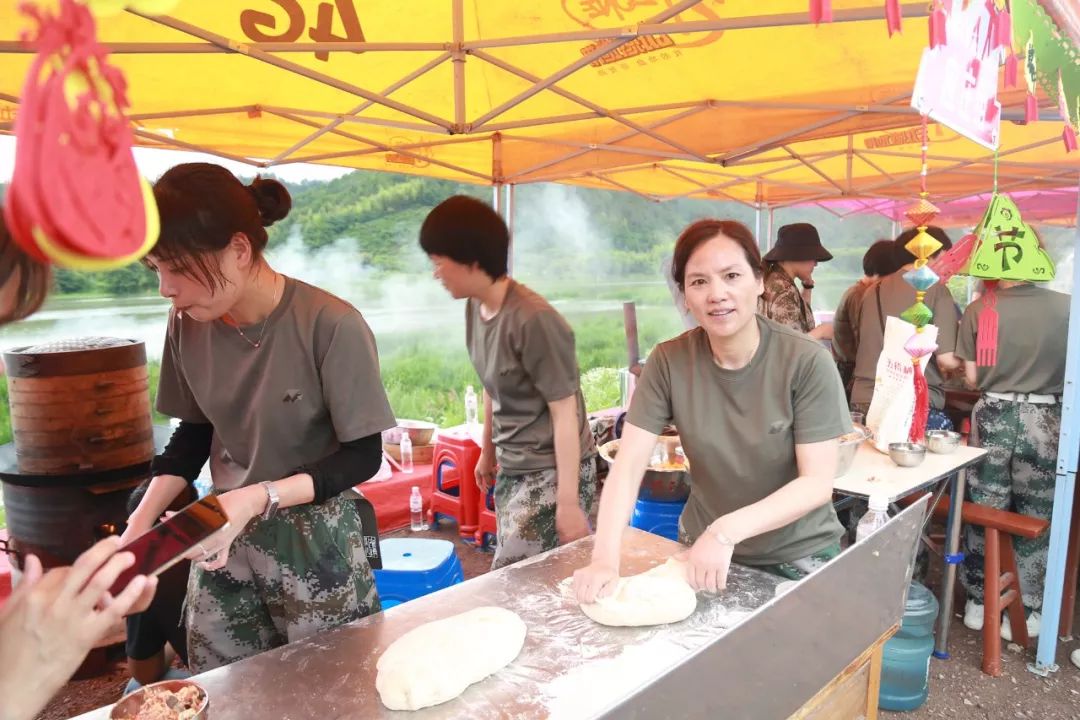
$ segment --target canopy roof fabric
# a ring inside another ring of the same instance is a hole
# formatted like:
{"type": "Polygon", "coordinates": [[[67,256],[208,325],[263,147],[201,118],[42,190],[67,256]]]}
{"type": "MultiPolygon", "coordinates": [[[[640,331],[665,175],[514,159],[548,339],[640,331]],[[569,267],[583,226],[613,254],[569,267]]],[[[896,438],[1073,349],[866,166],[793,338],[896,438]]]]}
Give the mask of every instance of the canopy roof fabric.
{"type": "MultiPolygon", "coordinates": [[[[901,141],[919,119],[908,103],[920,55],[927,42],[927,2],[905,4],[903,33],[889,38],[881,0],[834,0],[832,23],[813,26],[804,0],[541,0],[530,4],[496,0],[412,0],[407,3],[310,0],[182,0],[169,16],[147,17],[132,11],[99,20],[99,36],[127,77],[137,138],[145,145],[202,150],[261,166],[315,162],[484,183],[562,182],[631,190],[650,197],[696,196],[782,203],[838,196],[910,197],[918,148],[901,141]]],[[[1021,127],[1004,122],[1001,185],[1026,178],[1029,189],[1074,184],[1078,162],[1060,147],[1060,121],[1021,127]]],[[[951,196],[988,190],[987,152],[947,132],[932,142],[933,190],[951,196]]],[[[27,24],[10,2],[0,10],[0,130],[11,133],[23,77],[33,57],[18,37],[27,24]]],[[[1024,92],[1002,89],[1006,118],[1022,117],[1024,92]]]]}

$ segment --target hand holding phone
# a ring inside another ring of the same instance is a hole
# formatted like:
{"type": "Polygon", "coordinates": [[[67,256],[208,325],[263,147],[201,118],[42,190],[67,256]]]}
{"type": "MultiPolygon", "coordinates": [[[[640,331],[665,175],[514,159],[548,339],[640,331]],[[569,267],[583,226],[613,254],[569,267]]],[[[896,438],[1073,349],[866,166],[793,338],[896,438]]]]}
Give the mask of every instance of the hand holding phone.
{"type": "Polygon", "coordinates": [[[217,496],[209,495],[185,507],[120,548],[118,552],[128,551],[135,555],[135,563],[119,576],[111,589],[112,596],[117,596],[136,575],[158,575],[182,559],[192,550],[229,526],[229,520],[217,496]]]}

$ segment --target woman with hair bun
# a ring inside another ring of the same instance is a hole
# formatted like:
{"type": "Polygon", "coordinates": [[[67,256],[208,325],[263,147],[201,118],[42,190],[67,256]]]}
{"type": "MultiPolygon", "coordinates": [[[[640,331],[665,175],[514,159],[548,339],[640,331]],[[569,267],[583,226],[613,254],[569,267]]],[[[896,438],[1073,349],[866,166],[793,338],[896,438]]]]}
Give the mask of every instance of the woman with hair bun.
{"type": "Polygon", "coordinates": [[[265,227],[286,216],[292,204],[287,189],[274,179],[258,179],[246,186],[221,166],[194,162],[169,169],[153,187],[161,218],[161,238],[144,263],[158,274],[161,294],[172,302],[157,397],[157,410],[181,421],[165,451],[153,460],[151,486],[129,519],[125,540],[148,529],[209,459],[214,488],[231,521],[229,531],[205,543],[206,561],[193,566],[187,594],[189,664],[194,673],[212,669],[379,611],[380,604],[365,553],[355,494],[345,491],[375,474],[381,462],[381,431],[396,424],[382,386],[374,337],[360,313],[346,302],[322,290],[274,271],[262,254],[268,240],[265,227]]]}

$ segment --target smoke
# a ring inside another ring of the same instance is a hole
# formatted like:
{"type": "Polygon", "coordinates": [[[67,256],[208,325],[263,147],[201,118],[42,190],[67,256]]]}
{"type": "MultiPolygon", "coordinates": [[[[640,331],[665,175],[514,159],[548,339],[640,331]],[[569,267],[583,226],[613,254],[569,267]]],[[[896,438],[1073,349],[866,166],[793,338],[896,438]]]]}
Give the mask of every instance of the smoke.
{"type": "Polygon", "coordinates": [[[612,245],[610,236],[596,224],[578,190],[565,185],[543,184],[523,187],[517,190],[513,232],[514,242],[513,254],[514,274],[529,277],[562,278],[586,275],[597,277],[602,276],[609,264],[612,245]],[[550,251],[557,246],[563,251],[556,254],[550,251]],[[553,261],[554,257],[567,258],[558,262],[553,261]]]}
{"type": "Polygon", "coordinates": [[[408,271],[397,273],[378,272],[364,263],[354,238],[340,238],[331,245],[316,249],[305,246],[298,231],[294,230],[285,243],[267,251],[267,259],[275,269],[346,300],[360,311],[376,336],[381,351],[390,349],[436,326],[440,330],[425,337],[428,341],[464,343],[464,303],[453,300],[431,273],[430,264],[412,236],[399,238],[395,245],[401,255],[400,262],[408,271]]]}

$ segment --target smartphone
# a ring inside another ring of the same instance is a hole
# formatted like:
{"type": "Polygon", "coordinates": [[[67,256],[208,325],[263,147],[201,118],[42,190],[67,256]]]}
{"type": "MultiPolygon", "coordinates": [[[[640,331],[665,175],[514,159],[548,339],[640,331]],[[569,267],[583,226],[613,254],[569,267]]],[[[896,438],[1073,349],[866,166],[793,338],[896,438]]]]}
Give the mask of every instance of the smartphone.
{"type": "Polygon", "coordinates": [[[135,563],[119,576],[111,589],[114,597],[137,575],[158,575],[181,560],[195,546],[228,527],[228,519],[217,497],[210,494],[184,508],[119,549],[118,552],[132,552],[135,556],[135,563]]]}

